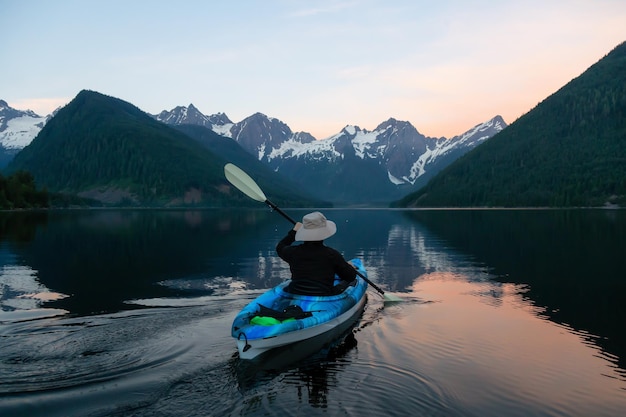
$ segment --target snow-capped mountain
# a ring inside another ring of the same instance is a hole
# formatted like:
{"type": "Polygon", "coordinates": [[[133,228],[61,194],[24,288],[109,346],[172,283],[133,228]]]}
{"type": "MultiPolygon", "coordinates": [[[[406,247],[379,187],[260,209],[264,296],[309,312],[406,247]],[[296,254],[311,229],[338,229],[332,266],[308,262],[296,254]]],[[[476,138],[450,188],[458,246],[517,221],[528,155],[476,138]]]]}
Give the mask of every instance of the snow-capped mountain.
{"type": "Polygon", "coordinates": [[[505,121],[499,115],[487,121],[479,124],[468,131],[462,134],[449,139],[442,138],[437,140],[434,144],[429,144],[426,151],[418,159],[411,170],[412,175],[408,179],[414,185],[423,185],[436,174],[448,165],[461,156],[507,127],[505,121]]]}
{"type": "MultiPolygon", "coordinates": [[[[294,158],[312,160],[343,160],[347,152],[363,160],[369,159],[376,160],[387,169],[389,181],[395,184],[413,183],[426,173],[427,169],[441,159],[452,154],[464,153],[463,150],[470,150],[506,127],[505,122],[499,115],[492,119],[476,126],[467,132],[451,139],[425,137],[411,123],[390,118],[371,131],[362,129],[357,126],[347,126],[339,133],[325,140],[312,140],[302,141],[298,135],[292,135],[277,145],[265,140],[252,150],[259,154],[259,159],[268,163],[278,170],[285,159],[294,158]]],[[[248,142],[239,141],[245,148],[250,150],[250,138],[240,133],[248,142]]]]}
{"type": "Polygon", "coordinates": [[[224,113],[219,113],[209,116],[202,114],[192,103],[188,107],[178,106],[170,111],[163,111],[153,117],[162,122],[171,125],[190,124],[204,126],[212,129],[212,130],[216,129],[220,126],[226,125],[226,129],[230,129],[233,123],[224,113]]]}
{"type": "Polygon", "coordinates": [[[23,111],[14,109],[8,105],[6,101],[0,99],[0,145],[8,150],[20,150],[30,143],[47,122],[48,116],[44,117],[38,115],[30,110],[23,111]]]}
{"type": "Polygon", "coordinates": [[[0,168],[6,166],[13,157],[22,149],[29,144],[53,115],[53,114],[43,117],[38,115],[31,110],[24,111],[15,109],[9,106],[6,101],[0,99],[0,168]]]}
{"type": "Polygon", "coordinates": [[[506,125],[499,115],[486,122],[479,124],[469,131],[451,139],[425,137],[411,123],[390,118],[371,131],[361,129],[357,126],[347,126],[338,134],[327,139],[302,144],[292,140],[288,140],[268,154],[264,160],[276,170],[292,178],[300,180],[301,184],[313,189],[325,175],[324,183],[330,186],[318,196],[335,201],[365,202],[382,201],[398,198],[420,187],[442,169],[464,154],[503,129],[506,125]]]}
{"type": "MultiPolygon", "coordinates": [[[[233,139],[259,160],[268,164],[276,171],[280,172],[308,187],[314,188],[316,183],[323,183],[330,186],[316,193],[319,197],[335,201],[354,200],[359,195],[368,202],[375,197],[369,192],[364,192],[355,183],[366,176],[368,185],[375,183],[381,200],[398,197],[409,190],[420,186],[454,160],[500,131],[507,126],[504,120],[499,116],[477,125],[468,131],[451,139],[427,137],[420,133],[411,123],[390,118],[371,131],[348,125],[340,132],[326,139],[318,140],[306,132],[294,132],[280,120],[257,113],[237,123],[202,124],[218,133],[233,139]],[[351,188],[359,191],[354,193],[347,190],[351,188]]],[[[195,114],[196,108],[191,106],[187,109],[177,107],[170,112],[164,111],[156,118],[171,124],[199,124],[195,120],[215,119],[218,115],[199,117],[195,114]],[[189,117],[174,117],[173,114],[193,114],[189,117]]],[[[221,114],[222,120],[229,120],[225,115],[221,114]]]]}

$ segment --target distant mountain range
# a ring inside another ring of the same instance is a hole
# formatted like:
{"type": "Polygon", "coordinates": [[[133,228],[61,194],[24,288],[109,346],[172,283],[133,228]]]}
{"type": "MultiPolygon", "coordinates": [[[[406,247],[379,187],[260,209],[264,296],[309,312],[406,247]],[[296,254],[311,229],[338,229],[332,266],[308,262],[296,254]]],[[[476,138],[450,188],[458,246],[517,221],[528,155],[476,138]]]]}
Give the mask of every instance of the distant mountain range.
{"type": "MultiPolygon", "coordinates": [[[[223,113],[204,115],[192,103],[188,107],[180,106],[152,117],[202,142],[209,131],[230,139],[256,159],[294,184],[302,193],[315,199],[342,204],[387,205],[389,201],[400,198],[423,185],[445,166],[505,128],[506,124],[499,115],[478,125],[467,132],[451,139],[427,137],[421,134],[408,122],[389,119],[371,131],[348,125],[337,134],[324,140],[318,140],[306,132],[294,132],[280,120],[258,113],[252,115],[235,124],[223,113]]],[[[16,111],[3,102],[0,114],[4,122],[0,135],[0,158],[6,164],[39,133],[51,116],[43,118],[30,111],[16,111]]],[[[211,149],[220,156],[231,145],[213,138],[209,142],[222,144],[211,149]]],[[[225,160],[233,159],[233,154],[226,151],[225,160]]]]}
{"type": "Polygon", "coordinates": [[[158,120],[174,126],[194,125],[203,127],[234,140],[252,155],[301,186],[304,190],[319,198],[339,203],[356,204],[385,204],[419,188],[448,164],[505,128],[506,124],[499,115],[452,139],[426,137],[420,133],[408,122],[389,119],[370,131],[354,126],[346,126],[340,133],[319,141],[307,132],[294,132],[280,120],[258,113],[252,115],[235,124],[223,113],[205,116],[192,103],[188,107],[180,106],[153,116],[158,120]]]}

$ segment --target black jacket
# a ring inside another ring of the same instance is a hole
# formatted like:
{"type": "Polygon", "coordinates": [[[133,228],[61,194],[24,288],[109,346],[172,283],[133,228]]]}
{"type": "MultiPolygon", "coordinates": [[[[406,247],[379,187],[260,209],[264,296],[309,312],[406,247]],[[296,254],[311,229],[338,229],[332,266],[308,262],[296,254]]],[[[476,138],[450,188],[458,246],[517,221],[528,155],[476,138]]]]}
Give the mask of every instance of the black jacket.
{"type": "Polygon", "coordinates": [[[333,288],[335,273],[344,281],[353,281],[356,277],[356,271],[343,257],[337,250],[324,245],[322,241],[304,242],[299,245],[290,246],[295,240],[296,231],[292,230],[276,245],[276,250],[279,256],[289,264],[292,277],[292,281],[286,290],[296,294],[321,295],[329,295],[334,293],[333,288]]]}

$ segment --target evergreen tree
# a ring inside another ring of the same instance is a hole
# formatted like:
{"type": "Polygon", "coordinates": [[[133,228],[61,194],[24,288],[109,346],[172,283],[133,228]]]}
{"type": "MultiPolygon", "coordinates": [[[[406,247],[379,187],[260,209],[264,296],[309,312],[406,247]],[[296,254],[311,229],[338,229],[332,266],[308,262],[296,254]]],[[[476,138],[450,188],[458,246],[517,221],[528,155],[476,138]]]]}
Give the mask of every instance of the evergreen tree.
{"type": "Polygon", "coordinates": [[[48,194],[46,190],[37,190],[33,175],[26,171],[18,171],[7,177],[0,175],[0,209],[37,208],[43,208],[48,207],[48,194]]]}

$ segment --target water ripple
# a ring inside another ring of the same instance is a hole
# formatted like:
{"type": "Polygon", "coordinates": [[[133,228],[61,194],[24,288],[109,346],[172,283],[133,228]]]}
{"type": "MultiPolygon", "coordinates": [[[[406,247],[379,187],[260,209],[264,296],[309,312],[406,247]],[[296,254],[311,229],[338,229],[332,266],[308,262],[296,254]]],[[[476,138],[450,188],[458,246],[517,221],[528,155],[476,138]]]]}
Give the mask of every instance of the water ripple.
{"type": "Polygon", "coordinates": [[[132,325],[132,333],[125,328],[128,320],[141,320],[140,316],[128,317],[121,321],[112,316],[92,318],[87,321],[83,319],[60,320],[55,323],[17,324],[10,331],[3,330],[3,352],[0,373],[0,393],[21,393],[52,390],[84,385],[113,379],[148,368],[158,367],[173,360],[191,348],[178,340],[174,343],[148,344],[142,343],[142,335],[137,331],[140,326],[132,325]]]}
{"type": "Polygon", "coordinates": [[[157,308],[129,311],[101,316],[49,318],[0,325],[1,348],[0,355],[0,415],[9,415],[17,411],[22,416],[54,415],[57,409],[59,415],[86,415],[97,410],[111,412],[130,404],[134,407],[150,404],[170,385],[195,369],[198,363],[209,364],[214,360],[215,352],[224,352],[226,338],[211,339],[211,334],[226,334],[231,318],[221,311],[222,307],[231,308],[230,301],[219,301],[200,306],[171,308],[157,308]]]}

